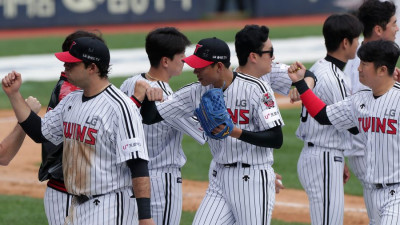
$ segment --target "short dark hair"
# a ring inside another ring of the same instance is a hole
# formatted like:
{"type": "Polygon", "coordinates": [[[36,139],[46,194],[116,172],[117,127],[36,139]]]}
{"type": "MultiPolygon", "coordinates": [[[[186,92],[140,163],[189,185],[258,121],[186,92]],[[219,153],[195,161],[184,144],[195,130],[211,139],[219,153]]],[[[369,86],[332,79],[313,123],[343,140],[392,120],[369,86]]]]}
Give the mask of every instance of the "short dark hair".
{"type": "Polygon", "coordinates": [[[323,26],[323,34],[327,51],[330,52],[336,51],[339,48],[340,44],[345,38],[349,40],[350,43],[352,43],[353,39],[360,36],[363,28],[362,24],[359,21],[355,16],[348,14],[333,14],[326,19],[323,26]]]}
{"type": "Polygon", "coordinates": [[[357,15],[359,19],[362,23],[364,27],[363,34],[365,38],[370,38],[373,32],[373,29],[377,24],[385,30],[386,26],[389,22],[392,16],[394,16],[396,11],[396,7],[392,1],[386,1],[382,2],[378,0],[366,0],[360,7],[357,15]]]}
{"type": "Polygon", "coordinates": [[[246,25],[243,29],[236,33],[235,40],[235,47],[238,60],[240,66],[244,66],[247,62],[248,57],[252,51],[253,52],[257,53],[261,52],[264,46],[264,42],[268,40],[269,36],[269,28],[265,26],[253,25],[246,25]]]}
{"type": "Polygon", "coordinates": [[[147,35],[145,47],[150,63],[151,67],[158,67],[160,63],[161,57],[167,57],[172,60],[175,54],[184,52],[187,46],[190,45],[190,42],[186,36],[175,28],[173,27],[165,27],[161,28],[158,28],[152,31],[147,35]]]}
{"type": "Polygon", "coordinates": [[[386,66],[388,69],[389,75],[392,76],[394,72],[400,53],[399,46],[395,43],[391,41],[385,40],[379,40],[375,41],[371,41],[364,44],[360,47],[357,53],[358,57],[365,62],[373,62],[376,69],[381,66],[386,66]]]}
{"type": "MultiPolygon", "coordinates": [[[[96,33],[83,30],[77,30],[66,37],[62,45],[62,51],[69,51],[70,48],[74,40],[79,38],[86,37],[91,37],[99,40],[105,43],[104,39],[102,38],[102,34],[99,30],[95,30],[96,33]]],[[[104,78],[108,77],[108,73],[110,72],[110,67],[105,65],[100,64],[96,64],[99,70],[100,76],[100,77],[104,78]]],[[[86,69],[92,62],[83,61],[86,69]]]]}

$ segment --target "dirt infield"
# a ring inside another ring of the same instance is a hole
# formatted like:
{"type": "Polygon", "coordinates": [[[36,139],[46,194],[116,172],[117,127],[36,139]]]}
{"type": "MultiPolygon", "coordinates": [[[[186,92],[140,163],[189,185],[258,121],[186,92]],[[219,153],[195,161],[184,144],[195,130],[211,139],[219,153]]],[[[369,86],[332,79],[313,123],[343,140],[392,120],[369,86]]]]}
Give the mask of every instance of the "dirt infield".
{"type": "MultiPolygon", "coordinates": [[[[37,177],[37,173],[41,160],[41,152],[40,145],[33,142],[30,138],[26,138],[20,151],[10,164],[6,167],[0,167],[0,194],[28,196],[38,198],[43,198],[46,184],[38,181],[37,177]]],[[[273,218],[279,219],[289,222],[310,222],[307,198],[305,192],[300,190],[296,190],[286,189],[276,196],[276,201],[275,208],[273,212],[273,218]]],[[[185,211],[196,211],[205,193],[208,183],[196,181],[183,180],[183,207],[185,211]]],[[[362,198],[353,196],[345,196],[345,223],[350,225],[367,224],[368,220],[362,198]]],[[[12,130],[16,123],[16,120],[11,110],[0,110],[0,141],[12,130]]],[[[291,105],[288,99],[280,96],[278,100],[279,107],[298,107],[300,104],[291,105]]],[[[44,113],[45,109],[41,109],[41,116],[44,113]]]]}

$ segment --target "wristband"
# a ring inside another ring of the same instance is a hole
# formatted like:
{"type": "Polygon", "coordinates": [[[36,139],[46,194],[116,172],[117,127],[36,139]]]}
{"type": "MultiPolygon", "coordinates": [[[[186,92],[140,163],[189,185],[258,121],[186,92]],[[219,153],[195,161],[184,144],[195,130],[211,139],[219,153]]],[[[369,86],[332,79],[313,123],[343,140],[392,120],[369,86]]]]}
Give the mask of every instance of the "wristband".
{"type": "Polygon", "coordinates": [[[146,219],[150,219],[151,217],[150,202],[150,198],[136,198],[138,209],[138,214],[139,220],[146,219]]]}
{"type": "Polygon", "coordinates": [[[142,104],[142,102],[140,102],[133,94],[130,98],[136,105],[139,109],[140,108],[142,104]]]}

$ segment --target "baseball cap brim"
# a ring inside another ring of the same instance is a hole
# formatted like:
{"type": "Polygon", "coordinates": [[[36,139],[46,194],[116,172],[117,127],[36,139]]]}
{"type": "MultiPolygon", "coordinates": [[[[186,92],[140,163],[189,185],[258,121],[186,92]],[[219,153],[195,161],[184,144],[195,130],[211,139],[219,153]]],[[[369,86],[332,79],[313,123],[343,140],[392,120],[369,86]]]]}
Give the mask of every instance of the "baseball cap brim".
{"type": "Polygon", "coordinates": [[[183,61],[189,65],[191,67],[196,69],[197,68],[202,68],[212,64],[213,62],[202,59],[195,55],[191,55],[191,56],[184,58],[183,61]]]}
{"type": "Polygon", "coordinates": [[[63,62],[70,63],[81,62],[82,60],[75,57],[70,54],[69,51],[67,51],[63,52],[55,53],[56,58],[63,62]]]}

